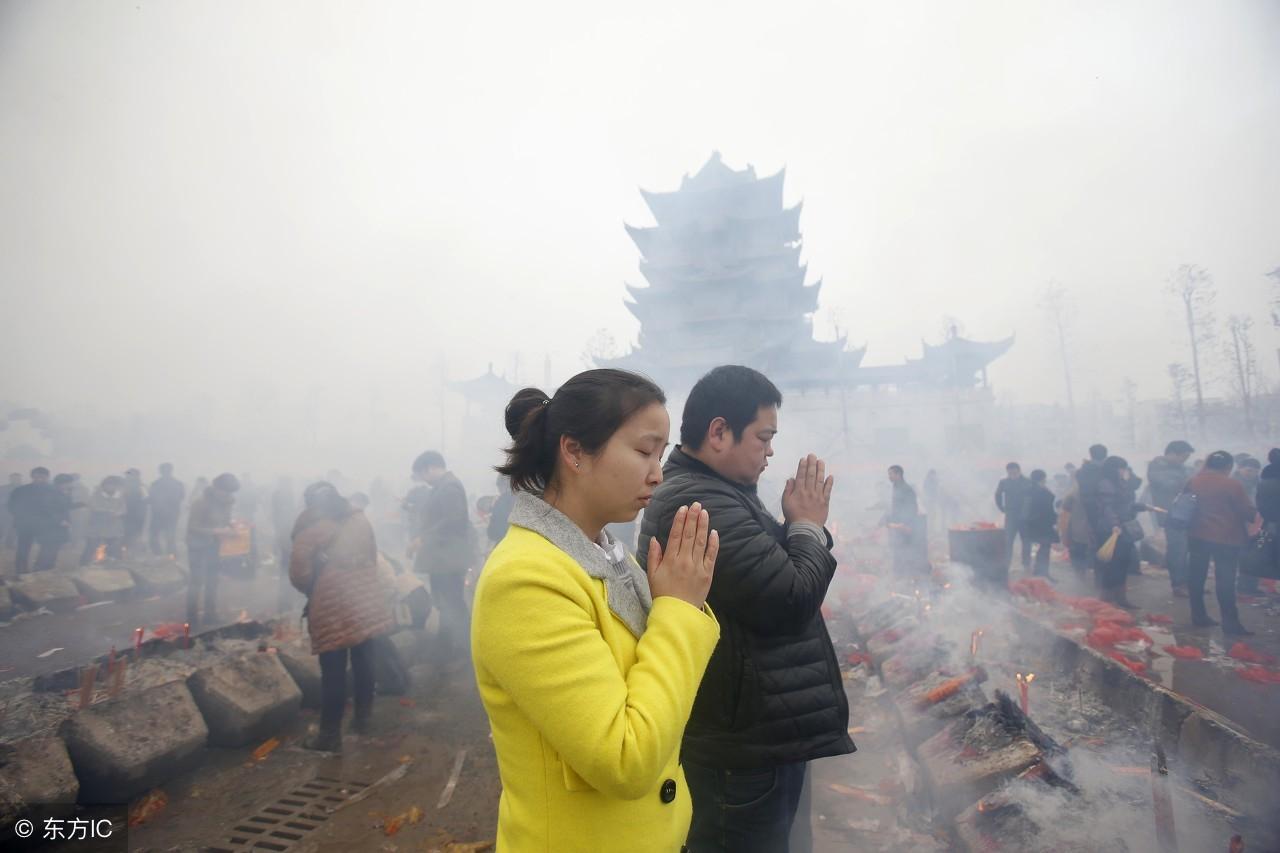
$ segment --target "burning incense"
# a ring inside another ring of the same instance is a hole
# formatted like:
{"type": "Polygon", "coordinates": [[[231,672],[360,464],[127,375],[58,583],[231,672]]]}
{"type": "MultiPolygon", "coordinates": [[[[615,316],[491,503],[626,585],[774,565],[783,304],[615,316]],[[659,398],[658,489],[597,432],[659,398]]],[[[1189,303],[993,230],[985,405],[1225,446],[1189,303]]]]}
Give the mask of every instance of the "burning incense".
{"type": "Polygon", "coordinates": [[[183,630],[183,649],[190,649],[190,623],[184,623],[183,630]]]}
{"type": "Polygon", "coordinates": [[[111,685],[109,689],[109,696],[113,698],[117,697],[123,688],[127,663],[127,659],[120,659],[116,664],[111,685]]]}
{"type": "Polygon", "coordinates": [[[143,638],[146,630],[142,627],[135,628],[134,637],[134,645],[135,655],[140,655],[143,638]]]}
{"type": "Polygon", "coordinates": [[[1020,672],[1016,674],[1016,680],[1019,686],[1020,704],[1021,711],[1024,715],[1028,715],[1029,711],[1029,686],[1035,677],[1034,673],[1029,673],[1025,676],[1020,672]]]}
{"type": "Polygon", "coordinates": [[[980,639],[983,635],[983,630],[977,629],[971,633],[970,656],[971,662],[976,662],[979,649],[980,639]]]}
{"type": "Polygon", "coordinates": [[[88,708],[92,701],[98,668],[98,664],[92,664],[84,669],[81,673],[78,708],[82,710],[88,708]]]}

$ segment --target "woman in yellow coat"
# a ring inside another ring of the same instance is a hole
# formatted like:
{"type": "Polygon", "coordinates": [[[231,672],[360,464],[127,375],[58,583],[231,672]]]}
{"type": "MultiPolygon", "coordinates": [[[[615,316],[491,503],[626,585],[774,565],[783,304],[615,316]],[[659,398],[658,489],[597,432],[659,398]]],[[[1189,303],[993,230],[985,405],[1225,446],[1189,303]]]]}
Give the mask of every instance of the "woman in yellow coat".
{"type": "Polygon", "coordinates": [[[520,391],[507,407],[507,427],[514,440],[501,472],[510,478],[517,495],[508,532],[489,557],[475,590],[471,644],[479,691],[490,720],[502,784],[497,837],[498,853],[677,853],[686,841],[692,803],[679,764],[679,745],[700,682],[720,631],[705,603],[719,540],[698,504],[677,514],[665,552],[654,543],[648,578],[604,526],[634,520],[661,481],[661,460],[670,426],[661,389],[644,378],[618,370],[592,370],[572,378],[549,400],[537,388],[520,391]]]}

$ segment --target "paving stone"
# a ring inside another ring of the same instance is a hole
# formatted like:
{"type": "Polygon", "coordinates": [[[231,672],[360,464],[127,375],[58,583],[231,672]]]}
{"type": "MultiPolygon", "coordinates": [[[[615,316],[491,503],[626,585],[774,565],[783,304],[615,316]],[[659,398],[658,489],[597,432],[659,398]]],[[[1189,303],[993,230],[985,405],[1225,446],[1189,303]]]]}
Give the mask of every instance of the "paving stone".
{"type": "Polygon", "coordinates": [[[43,818],[69,815],[73,811],[80,787],[64,744],[60,738],[48,736],[37,736],[7,744],[0,744],[0,831],[4,831],[16,818],[25,817],[39,823],[43,818]]]}
{"type": "Polygon", "coordinates": [[[84,803],[115,803],[129,799],[156,786],[193,765],[208,739],[209,730],[186,684],[174,681],[134,693],[126,693],[117,699],[77,712],[64,723],[62,733],[71,760],[81,784],[80,800],[84,803]]]}
{"type": "Polygon", "coordinates": [[[198,669],[188,679],[187,684],[208,726],[210,744],[221,746],[237,746],[251,743],[270,735],[281,727],[299,711],[302,698],[301,690],[284,666],[278,654],[254,652],[228,657],[198,669]]]}
{"type": "Polygon", "coordinates": [[[71,611],[81,603],[81,594],[69,576],[64,573],[52,570],[25,574],[13,580],[10,585],[10,590],[16,602],[29,609],[33,610],[45,607],[55,611],[71,611]]]}
{"type": "Polygon", "coordinates": [[[127,560],[122,563],[122,567],[130,573],[136,585],[147,595],[161,594],[182,589],[187,585],[188,574],[184,566],[173,559],[165,558],[156,558],[148,560],[127,560]]]}
{"type": "Polygon", "coordinates": [[[131,574],[125,568],[102,566],[87,566],[70,574],[71,578],[81,593],[91,601],[116,600],[128,597],[135,591],[136,586],[131,574]]]}
{"type": "Polygon", "coordinates": [[[305,640],[300,643],[289,643],[279,646],[277,654],[281,663],[297,685],[301,692],[301,702],[304,707],[319,708],[321,704],[321,673],[317,656],[311,654],[305,640]]]}

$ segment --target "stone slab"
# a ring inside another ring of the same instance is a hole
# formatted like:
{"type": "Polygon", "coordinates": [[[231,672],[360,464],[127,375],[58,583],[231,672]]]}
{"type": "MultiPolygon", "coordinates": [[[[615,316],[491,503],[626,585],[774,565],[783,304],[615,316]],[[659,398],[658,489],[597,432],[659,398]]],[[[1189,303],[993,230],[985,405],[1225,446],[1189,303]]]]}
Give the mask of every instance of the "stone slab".
{"type": "Polygon", "coordinates": [[[65,722],[62,729],[63,739],[81,785],[80,798],[81,803],[111,803],[131,799],[191,766],[208,740],[209,730],[187,686],[182,681],[174,681],[134,693],[126,693],[119,698],[76,713],[65,722]]]}
{"type": "Polygon", "coordinates": [[[1181,727],[1178,743],[1178,756],[1183,767],[1195,767],[1197,774],[1207,773],[1219,785],[1218,790],[1232,805],[1248,814],[1257,816],[1267,821],[1270,832],[1280,833],[1280,812],[1275,808],[1280,790],[1280,753],[1230,728],[1226,721],[1209,711],[1198,711],[1186,717],[1181,727]]]}
{"type": "Polygon", "coordinates": [[[81,602],[81,594],[69,576],[55,570],[23,574],[11,582],[10,589],[15,601],[24,607],[33,610],[45,607],[51,610],[64,612],[74,610],[81,602]]]}
{"type": "Polygon", "coordinates": [[[208,726],[210,744],[220,746],[241,746],[265,738],[288,722],[300,709],[302,698],[301,690],[284,666],[278,654],[254,652],[231,656],[198,669],[186,680],[192,695],[208,726]]]}
{"type": "Polygon", "coordinates": [[[8,744],[0,744],[0,832],[5,831],[18,817],[26,817],[39,824],[43,818],[69,815],[74,809],[80,786],[65,746],[59,737],[36,736],[8,744]]]}
{"type": "Polygon", "coordinates": [[[304,641],[300,643],[288,643],[278,647],[277,655],[280,661],[301,692],[301,703],[304,708],[319,708],[321,704],[321,673],[317,656],[312,655],[304,641]]]}
{"type": "Polygon", "coordinates": [[[130,572],[122,568],[102,566],[88,566],[71,573],[70,577],[80,592],[91,601],[117,600],[129,597],[137,588],[130,572]]]}
{"type": "Polygon", "coordinates": [[[161,594],[182,589],[187,585],[188,574],[184,566],[176,561],[168,558],[157,558],[151,560],[135,561],[131,560],[123,562],[123,568],[129,572],[137,586],[148,595],[161,594]]]}

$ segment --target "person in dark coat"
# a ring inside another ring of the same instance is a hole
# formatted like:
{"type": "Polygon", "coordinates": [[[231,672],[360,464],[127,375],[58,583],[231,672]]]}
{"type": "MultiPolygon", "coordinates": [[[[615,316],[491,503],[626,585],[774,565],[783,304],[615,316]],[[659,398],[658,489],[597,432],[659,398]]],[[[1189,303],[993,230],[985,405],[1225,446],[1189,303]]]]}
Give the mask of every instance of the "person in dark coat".
{"type": "Polygon", "coordinates": [[[497,480],[498,495],[491,509],[487,532],[488,539],[492,545],[496,545],[507,533],[510,515],[515,503],[515,495],[512,489],[508,478],[500,475],[497,480]]]}
{"type": "Polygon", "coordinates": [[[123,549],[126,554],[134,552],[146,526],[148,506],[148,497],[147,490],[141,479],[141,472],[135,468],[131,468],[126,471],[122,492],[125,502],[125,514],[123,520],[123,549]]]}
{"type": "Polygon", "coordinates": [[[31,469],[31,482],[15,488],[8,497],[7,508],[12,517],[17,536],[16,572],[21,575],[29,571],[30,555],[33,547],[39,547],[39,554],[35,566],[36,572],[53,568],[59,543],[60,530],[58,525],[60,500],[58,489],[49,482],[50,474],[48,469],[42,466],[31,469]]]}
{"type": "Polygon", "coordinates": [[[1241,483],[1230,476],[1234,461],[1227,451],[1216,451],[1206,458],[1204,469],[1191,478],[1185,489],[1196,496],[1198,509],[1189,534],[1189,591],[1193,625],[1206,627],[1219,624],[1208,616],[1203,600],[1209,565],[1212,560],[1215,573],[1215,591],[1219,606],[1223,633],[1230,636],[1250,635],[1241,622],[1236,597],[1236,577],[1240,557],[1258,513],[1241,483]]]}
{"type": "Polygon", "coordinates": [[[16,534],[13,517],[8,508],[8,502],[9,498],[15,490],[23,485],[21,475],[17,473],[11,473],[8,482],[0,487],[0,547],[14,547],[16,543],[16,534]]]}
{"type": "Polygon", "coordinates": [[[440,654],[444,659],[454,662],[466,656],[469,642],[469,609],[465,598],[466,574],[476,565],[479,535],[471,522],[468,501],[463,484],[447,469],[443,455],[435,451],[426,451],[414,460],[413,477],[425,483],[430,490],[422,499],[418,520],[414,572],[430,576],[431,596],[441,615],[440,654]]]}
{"type": "Polygon", "coordinates": [[[1265,523],[1271,525],[1280,525],[1280,448],[1273,448],[1268,454],[1268,465],[1262,469],[1259,480],[1257,490],[1256,506],[1265,523]]]}
{"type": "Polygon", "coordinates": [[[1096,573],[1101,599],[1121,607],[1133,608],[1126,595],[1125,586],[1133,561],[1137,559],[1137,541],[1132,524],[1136,523],[1137,513],[1149,508],[1134,501],[1134,492],[1130,484],[1132,473],[1125,459],[1113,456],[1107,458],[1101,466],[1095,489],[1094,540],[1100,547],[1114,534],[1118,535],[1111,560],[1096,559],[1096,573]]]}
{"type": "Polygon", "coordinates": [[[177,551],[177,528],[185,495],[185,485],[173,476],[173,464],[164,463],[159,466],[159,478],[152,482],[149,492],[150,520],[149,534],[151,553],[158,555],[176,556],[177,551]]]}
{"type": "MultiPolygon", "coordinates": [[[[1258,459],[1246,454],[1239,454],[1236,458],[1236,467],[1231,477],[1241,483],[1250,501],[1256,504],[1262,464],[1258,459]]],[[[1238,576],[1237,591],[1239,595],[1248,596],[1257,596],[1259,592],[1259,578],[1255,575],[1240,573],[1238,576]]]]}
{"type": "Polygon", "coordinates": [[[900,579],[914,577],[928,572],[929,567],[924,526],[927,521],[920,514],[917,494],[914,488],[906,482],[904,468],[899,465],[891,465],[887,471],[892,490],[890,509],[881,520],[882,526],[888,527],[888,540],[892,556],[894,575],[900,579]]]}
{"type": "Polygon", "coordinates": [[[1050,578],[1050,560],[1052,544],[1057,540],[1057,519],[1056,500],[1053,493],[1046,485],[1047,475],[1045,471],[1037,469],[1032,471],[1029,481],[1030,485],[1024,505],[1020,529],[1024,540],[1035,544],[1034,576],[1050,578]]]}
{"type": "Polygon", "coordinates": [[[190,573],[187,596],[187,621],[194,626],[200,622],[199,603],[201,588],[204,592],[204,624],[209,625],[218,622],[217,605],[217,594],[220,571],[220,543],[236,534],[232,526],[232,511],[239,482],[233,474],[225,473],[215,477],[211,485],[193,501],[189,510],[186,535],[190,573]]]}
{"type": "Polygon", "coordinates": [[[1031,484],[1022,474],[1020,464],[1011,461],[1006,467],[1007,477],[999,482],[994,497],[997,507],[1005,516],[1004,526],[1006,537],[1006,559],[1011,564],[1015,538],[1021,540],[1021,562],[1024,569],[1029,570],[1031,566],[1032,541],[1022,529],[1022,521],[1025,515],[1026,504],[1031,490],[1031,484]]]}
{"type": "Polygon", "coordinates": [[[849,709],[838,662],[820,608],[837,566],[826,524],[833,481],[815,456],[804,457],[782,493],[783,524],[761,503],[756,486],[771,457],[782,394],[763,374],[743,366],[721,366],[701,378],[691,390],[683,412],[680,440],[664,467],[664,479],[642,517],[637,556],[644,568],[652,538],[666,535],[680,507],[701,502],[720,538],[720,549],[707,602],[721,624],[721,636],[702,681],[681,746],[682,759],[694,806],[687,845],[690,853],[785,851],[794,826],[798,845],[809,844],[810,808],[803,796],[808,761],[856,751],[847,731],[849,709]]]}
{"type": "Polygon", "coordinates": [[[1168,444],[1163,455],[1152,459],[1148,465],[1147,478],[1152,507],[1166,511],[1152,513],[1156,524],[1164,530],[1166,545],[1166,564],[1174,594],[1179,597],[1187,597],[1187,545],[1186,530],[1166,526],[1167,511],[1192,475],[1186,463],[1195,449],[1187,442],[1182,440],[1175,440],[1168,444]]]}

